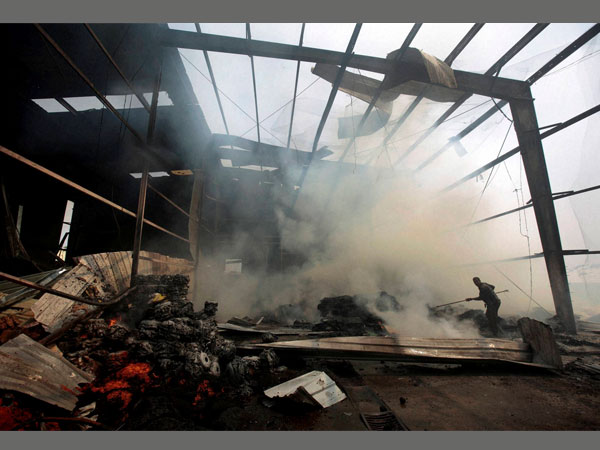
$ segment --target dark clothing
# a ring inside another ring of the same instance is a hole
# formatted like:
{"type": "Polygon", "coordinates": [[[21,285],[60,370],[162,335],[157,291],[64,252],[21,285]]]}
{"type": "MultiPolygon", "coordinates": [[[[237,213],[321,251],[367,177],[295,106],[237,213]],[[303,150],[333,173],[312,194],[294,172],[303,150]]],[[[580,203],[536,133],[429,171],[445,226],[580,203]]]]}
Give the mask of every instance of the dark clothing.
{"type": "Polygon", "coordinates": [[[495,286],[482,282],[479,287],[479,295],[478,299],[483,300],[488,308],[491,307],[496,307],[497,310],[501,303],[495,292],[494,293],[495,286]]]}
{"type": "Polygon", "coordinates": [[[477,299],[484,301],[486,305],[486,315],[491,330],[494,336],[497,336],[499,331],[498,324],[498,312],[501,302],[494,291],[495,286],[482,282],[479,287],[479,296],[477,299]]]}

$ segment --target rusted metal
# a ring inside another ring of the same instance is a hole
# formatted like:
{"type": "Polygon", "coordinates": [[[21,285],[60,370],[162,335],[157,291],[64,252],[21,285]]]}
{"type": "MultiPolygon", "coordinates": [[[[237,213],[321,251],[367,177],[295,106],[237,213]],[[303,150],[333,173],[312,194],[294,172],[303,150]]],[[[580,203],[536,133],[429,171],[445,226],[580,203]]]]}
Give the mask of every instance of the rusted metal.
{"type": "Polygon", "coordinates": [[[170,204],[189,218],[193,220],[197,220],[198,219],[191,218],[188,212],[187,212],[161,192],[150,184],[149,182],[147,186],[147,187],[170,204]]]}
{"type": "Polygon", "coordinates": [[[0,278],[7,280],[11,282],[44,292],[48,293],[81,303],[97,306],[111,305],[117,303],[130,292],[131,288],[123,292],[113,299],[105,302],[100,302],[91,300],[76,296],[34,283],[24,279],[0,271],[0,278]]]}
{"type": "MultiPolygon", "coordinates": [[[[444,61],[447,65],[451,66],[455,59],[464,49],[480,30],[484,24],[475,24],[451,52],[444,61]]],[[[415,99],[399,119],[384,139],[384,145],[387,144],[395,133],[402,125],[405,122],[425,96],[423,91],[423,93],[415,98],[415,99]]],[[[423,89],[425,90],[429,89],[429,86],[423,89]]]]}
{"type": "MultiPolygon", "coordinates": [[[[129,210],[81,186],[30,160],[0,145],[0,152],[17,160],[75,189],[110,206],[111,207],[132,217],[136,217],[136,214],[129,210]]],[[[170,231],[154,223],[145,218],[143,222],[182,241],[189,242],[189,240],[170,231]]]]}
{"type": "Polygon", "coordinates": [[[515,130],[519,144],[523,165],[532,199],[536,219],[556,311],[567,333],[576,334],[576,327],[559,229],[542,144],[533,101],[511,100],[510,104],[515,130]]]}
{"type": "Polygon", "coordinates": [[[102,43],[98,36],[93,31],[89,24],[85,23],[83,24],[93,39],[110,62],[116,70],[132,92],[138,99],[145,109],[150,113],[151,111],[151,107],[143,96],[138,93],[129,80],[125,75],[112,56],[105,47],[102,43]]]}
{"type": "Polygon", "coordinates": [[[0,388],[24,393],[43,401],[71,411],[75,408],[78,398],[75,392],[81,383],[90,383],[95,377],[79,369],[57,353],[47,348],[25,335],[22,334],[0,346],[0,388]]]}

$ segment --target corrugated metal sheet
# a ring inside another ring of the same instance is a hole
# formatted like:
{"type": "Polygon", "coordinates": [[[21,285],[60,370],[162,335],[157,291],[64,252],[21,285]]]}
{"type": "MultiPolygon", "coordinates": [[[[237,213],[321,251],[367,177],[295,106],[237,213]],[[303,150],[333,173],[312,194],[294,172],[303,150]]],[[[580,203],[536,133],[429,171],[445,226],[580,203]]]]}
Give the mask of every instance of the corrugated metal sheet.
{"type": "Polygon", "coordinates": [[[544,364],[534,364],[532,350],[529,344],[505,339],[438,339],[386,336],[381,337],[361,336],[288,341],[265,344],[257,344],[253,346],[261,349],[265,347],[296,352],[303,355],[338,358],[384,360],[435,362],[499,361],[531,365],[541,367],[552,367],[544,364]]]}
{"type": "Polygon", "coordinates": [[[25,335],[21,335],[0,346],[0,388],[20,392],[70,411],[74,409],[77,401],[76,390],[80,384],[91,382],[95,377],[77,368],[61,356],[33,340],[25,335]]]}
{"type": "Polygon", "coordinates": [[[264,391],[265,395],[270,398],[285,397],[304,399],[319,405],[324,408],[331,406],[345,399],[346,395],[340,390],[332,379],[328,375],[323,372],[317,371],[313,371],[293,379],[264,391]]]}

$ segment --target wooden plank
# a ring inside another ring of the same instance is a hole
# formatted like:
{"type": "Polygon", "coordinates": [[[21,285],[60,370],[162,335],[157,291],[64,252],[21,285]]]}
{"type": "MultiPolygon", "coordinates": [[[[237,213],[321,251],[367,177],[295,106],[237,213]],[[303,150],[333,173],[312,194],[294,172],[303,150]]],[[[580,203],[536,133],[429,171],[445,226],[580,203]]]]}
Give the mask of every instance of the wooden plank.
{"type": "Polygon", "coordinates": [[[107,253],[102,253],[93,255],[93,258],[102,274],[106,283],[111,286],[115,294],[119,291],[116,281],[115,277],[110,268],[110,263],[106,254],[107,253]]]}
{"type": "Polygon", "coordinates": [[[118,291],[122,291],[125,287],[124,280],[123,282],[124,276],[119,267],[116,254],[112,252],[106,253],[106,255],[110,264],[110,269],[114,275],[118,291]]]}
{"type": "MultiPolygon", "coordinates": [[[[32,308],[36,320],[42,324],[47,331],[51,332],[61,327],[64,321],[70,315],[75,302],[67,299],[50,294],[44,294],[36,303],[32,308]]],[[[78,266],[56,283],[54,287],[56,290],[78,296],[80,296],[89,285],[93,283],[94,274],[88,267],[82,264],[78,264],[78,266]]],[[[96,307],[89,305],[80,305],[81,309],[89,309],[96,307]]]]}

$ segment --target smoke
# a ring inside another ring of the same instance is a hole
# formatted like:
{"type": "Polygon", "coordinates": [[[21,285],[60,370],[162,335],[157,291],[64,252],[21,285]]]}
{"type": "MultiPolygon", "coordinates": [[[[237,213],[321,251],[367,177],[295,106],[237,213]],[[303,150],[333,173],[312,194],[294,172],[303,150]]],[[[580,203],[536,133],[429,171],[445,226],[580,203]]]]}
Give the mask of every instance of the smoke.
{"type": "MultiPolygon", "coordinates": [[[[321,298],[342,295],[373,294],[383,291],[395,296],[403,308],[400,312],[377,312],[391,329],[404,336],[463,338],[479,336],[474,326],[449,319],[430,318],[428,307],[476,296],[478,292],[471,279],[476,276],[497,286],[497,290],[512,288],[509,295],[501,296],[503,303],[500,314],[526,313],[532,305],[491,265],[469,267],[465,264],[524,254],[524,238],[516,232],[507,233],[503,222],[465,229],[461,226],[470,221],[476,201],[473,191],[456,190],[441,196],[435,191],[456,179],[455,173],[447,173],[447,180],[438,177],[430,183],[415,179],[411,174],[383,168],[315,161],[309,167],[301,189],[274,190],[272,197],[277,233],[281,238],[281,248],[275,252],[259,238],[260,230],[238,228],[227,247],[220,248],[204,259],[206,267],[200,275],[200,298],[211,298],[219,302],[219,320],[246,315],[258,317],[267,313],[291,312],[300,320],[319,321],[317,306],[321,298]],[[223,260],[244,256],[242,274],[224,274],[223,260]],[[285,261],[281,270],[273,270],[273,261],[285,261]],[[257,268],[271,265],[270,270],[257,268]],[[293,256],[295,265],[288,264],[293,256]],[[299,191],[297,202],[292,200],[299,191]]],[[[535,266],[533,287],[547,309],[552,308],[543,263],[535,266]]],[[[509,267],[503,266],[502,271],[520,286],[529,286],[529,270],[521,262],[509,267]]],[[[284,175],[283,186],[296,186],[302,178],[303,167],[287,167],[284,175]]],[[[378,137],[365,137],[358,141],[363,149],[378,137]]],[[[481,207],[494,203],[494,194],[490,191],[481,207]]],[[[423,126],[419,123],[407,124],[407,133],[423,126]]],[[[440,148],[440,143],[431,138],[432,149],[440,148]]],[[[332,145],[331,149],[339,155],[339,149],[332,145]]],[[[484,308],[478,302],[471,307],[484,308]]]]}

